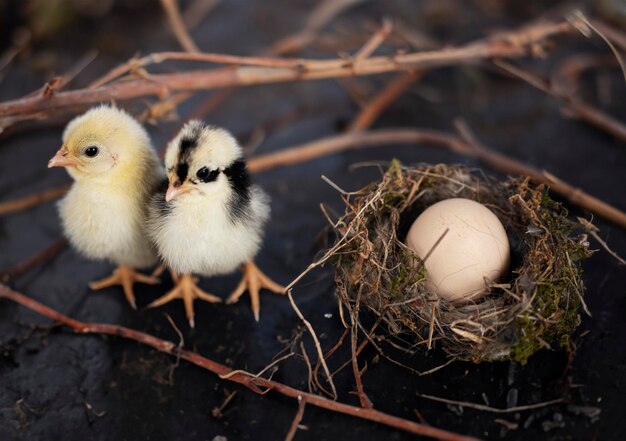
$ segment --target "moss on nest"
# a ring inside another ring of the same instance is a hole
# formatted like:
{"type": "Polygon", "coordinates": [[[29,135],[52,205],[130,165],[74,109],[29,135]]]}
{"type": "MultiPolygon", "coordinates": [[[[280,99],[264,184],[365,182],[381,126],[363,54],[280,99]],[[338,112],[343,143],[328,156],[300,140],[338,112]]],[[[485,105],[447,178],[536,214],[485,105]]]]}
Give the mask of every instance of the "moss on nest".
{"type": "Polygon", "coordinates": [[[514,179],[500,182],[461,166],[435,165],[431,166],[405,167],[395,160],[380,180],[352,194],[346,199],[346,213],[335,226],[337,231],[333,260],[336,270],[337,294],[342,306],[348,310],[354,322],[366,308],[384,322],[390,336],[395,337],[395,344],[409,350],[422,346],[439,346],[455,359],[475,361],[513,359],[523,363],[540,348],[565,344],[580,321],[579,310],[584,290],[581,275],[580,261],[590,255],[585,234],[576,235],[579,225],[568,219],[566,210],[550,198],[545,187],[531,185],[528,180],[514,179]],[[424,289],[426,272],[418,257],[404,245],[405,235],[414,219],[426,208],[439,201],[454,197],[468,198],[484,204],[496,214],[505,227],[512,248],[512,268],[507,279],[491,287],[489,294],[472,303],[453,304],[424,289]]]}

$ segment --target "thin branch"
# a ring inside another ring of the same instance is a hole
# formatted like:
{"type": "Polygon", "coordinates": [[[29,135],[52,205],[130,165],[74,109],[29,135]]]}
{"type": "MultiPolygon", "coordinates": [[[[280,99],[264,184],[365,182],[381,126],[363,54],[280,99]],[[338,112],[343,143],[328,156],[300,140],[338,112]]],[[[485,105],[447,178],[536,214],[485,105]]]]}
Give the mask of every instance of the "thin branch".
{"type": "Polygon", "coordinates": [[[512,413],[535,409],[562,403],[566,400],[561,398],[539,403],[532,404],[507,408],[506,409],[493,407],[481,404],[464,401],[459,401],[447,399],[430,395],[415,392],[417,396],[423,398],[447,404],[470,408],[478,410],[502,414],[507,413],[512,413]]]}
{"type": "Polygon", "coordinates": [[[393,79],[363,107],[357,116],[353,120],[346,131],[349,132],[363,130],[369,128],[375,120],[379,117],[381,113],[400,97],[414,82],[420,78],[421,73],[417,71],[410,71],[412,72],[401,73],[393,79]]]}
{"type": "Polygon", "coordinates": [[[285,441],[292,441],[296,434],[298,428],[302,420],[307,402],[306,398],[299,395],[297,399],[298,401],[298,409],[295,415],[290,428],[285,438],[285,441]]]}
{"type": "MultiPolygon", "coordinates": [[[[549,37],[571,31],[572,25],[566,22],[538,24],[518,31],[485,40],[481,40],[459,47],[390,56],[371,57],[356,64],[343,59],[323,60],[294,59],[290,60],[268,59],[275,63],[293,63],[292,67],[242,66],[244,60],[251,64],[250,57],[238,57],[222,55],[222,62],[229,58],[233,67],[152,75],[148,78],[141,78],[90,89],[81,89],[57,93],[50,97],[26,97],[0,103],[0,117],[103,101],[131,99],[150,95],[162,97],[176,91],[205,90],[224,87],[331,78],[370,75],[388,72],[474,63],[480,60],[495,58],[518,58],[529,54],[532,45],[549,37]]],[[[196,54],[203,57],[210,54],[196,54]]],[[[184,54],[189,57],[195,54],[184,54]]]]}
{"type": "Polygon", "coordinates": [[[357,340],[358,332],[353,319],[353,324],[351,328],[351,363],[353,370],[353,374],[354,378],[360,405],[363,408],[370,409],[374,408],[371,401],[365,392],[363,387],[361,375],[358,365],[357,340]]]}
{"type": "Polygon", "coordinates": [[[590,23],[602,34],[616,45],[620,47],[624,51],[626,51],[626,34],[624,31],[614,27],[600,20],[596,19],[589,19],[590,23]]]}
{"type": "Polygon", "coordinates": [[[65,194],[69,189],[69,185],[65,185],[61,187],[57,187],[38,193],[0,203],[0,216],[11,214],[23,211],[49,201],[56,200],[65,194]]]}
{"type": "MultiPolygon", "coordinates": [[[[167,354],[183,359],[193,364],[220,376],[231,374],[232,369],[189,350],[179,349],[175,343],[158,338],[146,333],[118,325],[81,322],[71,318],[26,296],[3,285],[0,285],[0,295],[37,313],[71,328],[77,333],[86,334],[100,334],[116,336],[135,341],[167,354]]],[[[382,424],[411,433],[448,441],[464,441],[477,440],[472,437],[458,434],[400,418],[371,409],[365,409],[330,400],[321,396],[310,394],[275,381],[240,373],[236,373],[227,380],[243,385],[256,393],[264,393],[263,388],[274,391],[288,397],[306,399],[307,403],[314,406],[382,424]]]]}
{"type": "Polygon", "coordinates": [[[516,77],[525,81],[534,87],[562,101],[564,113],[571,117],[580,119],[594,126],[611,134],[622,141],[626,143],[626,126],[615,118],[592,106],[584,102],[578,97],[571,95],[566,95],[542,78],[534,74],[502,60],[497,60],[493,63],[508,73],[516,77]]]}
{"type": "Polygon", "coordinates": [[[301,31],[283,38],[272,45],[268,52],[277,55],[283,55],[299,51],[304,47],[310,44],[317,36],[320,31],[338,16],[347,10],[351,7],[363,2],[365,0],[324,0],[313,10],[303,27],[301,31]]]}
{"type": "MultiPolygon", "coordinates": [[[[555,192],[574,204],[621,227],[626,229],[626,213],[615,207],[571,185],[548,172],[516,160],[476,142],[468,142],[449,133],[423,129],[391,128],[343,134],[324,138],[276,152],[254,157],[248,160],[248,168],[253,174],[281,167],[302,163],[328,155],[351,150],[357,150],[391,144],[427,144],[448,149],[455,153],[477,159],[496,170],[515,176],[529,176],[534,183],[547,185],[555,192]]],[[[6,213],[6,205],[11,206],[10,212],[16,212],[15,205],[30,207],[38,204],[42,198],[39,193],[20,200],[6,202],[0,205],[0,214],[6,213]]],[[[64,192],[51,197],[44,198],[45,201],[60,197],[64,192]]]]}
{"type": "Polygon", "coordinates": [[[5,270],[0,273],[0,283],[6,283],[26,273],[36,267],[41,265],[51,259],[67,247],[68,243],[65,238],[58,238],[55,242],[36,253],[27,259],[5,270]]]}
{"type": "Polygon", "coordinates": [[[250,170],[257,173],[275,168],[309,161],[320,157],[345,151],[363,149],[389,144],[430,144],[448,149],[455,153],[478,159],[498,171],[515,176],[529,176],[534,183],[549,185],[554,192],[559,194],[573,204],[583,208],[626,229],[626,213],[546,172],[490,149],[483,145],[469,143],[458,137],[444,132],[416,129],[381,129],[362,132],[357,132],[328,137],[281,151],[252,158],[248,162],[250,170]]]}
{"type": "MultiPolygon", "coordinates": [[[[583,25],[590,29],[598,35],[608,46],[614,55],[617,60],[622,71],[623,76],[626,83],[626,65],[620,53],[613,44],[610,38],[603,34],[598,28],[593,25],[581,11],[576,11],[574,14],[575,19],[581,21],[583,25]]],[[[580,23],[574,24],[580,29],[580,23]]],[[[585,30],[581,30],[582,33],[585,34],[585,30]]]]}
{"type": "Polygon", "coordinates": [[[220,0],[193,0],[182,13],[182,18],[187,29],[192,29],[199,25],[213,9],[219,5],[220,0]]]}
{"type": "Polygon", "coordinates": [[[383,24],[377,32],[373,34],[370,38],[365,44],[353,57],[355,64],[361,63],[373,54],[383,43],[391,33],[393,29],[392,22],[388,19],[383,20],[383,24]]]}
{"type": "Polygon", "coordinates": [[[626,260],[624,259],[609,247],[605,240],[602,239],[599,234],[599,229],[589,221],[581,217],[576,217],[579,222],[596,241],[612,256],[618,261],[621,266],[626,266],[626,260]]]}
{"type": "Polygon", "coordinates": [[[179,9],[178,0],[160,0],[166,14],[168,22],[172,31],[183,49],[187,52],[192,53],[200,53],[199,49],[189,34],[187,30],[179,9]]]}
{"type": "Polygon", "coordinates": [[[337,399],[337,393],[334,382],[324,358],[324,355],[321,346],[314,329],[308,320],[307,321],[300,310],[297,306],[295,302],[291,293],[291,289],[287,289],[287,295],[291,305],[293,309],[302,322],[304,323],[312,337],[318,354],[318,359],[322,366],[326,374],[328,383],[331,386],[333,399],[337,399]]]}

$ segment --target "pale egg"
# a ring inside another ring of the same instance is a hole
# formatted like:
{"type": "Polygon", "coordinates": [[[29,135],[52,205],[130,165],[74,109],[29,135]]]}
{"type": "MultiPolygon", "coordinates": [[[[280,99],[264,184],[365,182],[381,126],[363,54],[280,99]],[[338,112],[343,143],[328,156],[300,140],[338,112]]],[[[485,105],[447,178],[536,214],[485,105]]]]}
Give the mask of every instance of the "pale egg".
{"type": "Polygon", "coordinates": [[[455,198],[441,201],[427,208],[413,223],[407,236],[406,245],[425,261],[426,277],[425,288],[450,301],[457,302],[475,300],[486,293],[490,284],[502,277],[508,269],[510,261],[510,248],[505,229],[495,214],[484,205],[469,199],[455,198]]]}

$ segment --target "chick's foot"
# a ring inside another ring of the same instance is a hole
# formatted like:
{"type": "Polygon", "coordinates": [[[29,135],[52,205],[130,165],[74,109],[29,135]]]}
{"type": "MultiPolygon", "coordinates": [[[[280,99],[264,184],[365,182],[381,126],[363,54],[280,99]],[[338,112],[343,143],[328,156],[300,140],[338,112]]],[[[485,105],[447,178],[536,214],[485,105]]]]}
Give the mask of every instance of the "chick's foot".
{"type": "Polygon", "coordinates": [[[94,281],[89,284],[89,287],[93,290],[98,290],[117,285],[121,285],[127,300],[133,309],[136,309],[136,304],[133,289],[134,283],[143,283],[153,285],[159,284],[160,281],[157,277],[145,275],[128,266],[123,265],[119,265],[117,269],[109,276],[103,279],[94,281]]]}
{"type": "Polygon", "coordinates": [[[200,299],[212,303],[218,303],[222,302],[221,298],[208,293],[204,291],[197,286],[198,279],[189,273],[179,276],[172,272],[173,277],[176,285],[173,289],[161,297],[149,304],[147,308],[157,307],[165,304],[175,299],[183,298],[187,318],[192,329],[195,325],[194,316],[194,310],[193,303],[195,299],[200,299]]]}
{"type": "Polygon", "coordinates": [[[238,301],[245,291],[249,291],[251,302],[251,307],[256,321],[259,322],[260,306],[260,302],[259,293],[260,289],[264,288],[278,294],[286,294],[285,287],[284,287],[273,281],[260,270],[252,261],[248,261],[243,268],[244,275],[238,286],[232,293],[227,300],[226,304],[232,304],[238,301]]]}

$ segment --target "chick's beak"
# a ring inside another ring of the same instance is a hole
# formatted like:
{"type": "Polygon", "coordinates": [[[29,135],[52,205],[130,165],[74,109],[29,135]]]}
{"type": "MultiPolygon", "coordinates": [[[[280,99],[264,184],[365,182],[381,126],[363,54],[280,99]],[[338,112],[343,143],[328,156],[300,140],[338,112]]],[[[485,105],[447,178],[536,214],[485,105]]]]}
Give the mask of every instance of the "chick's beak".
{"type": "Polygon", "coordinates": [[[186,184],[180,183],[182,182],[177,177],[172,180],[171,178],[165,197],[166,202],[168,202],[174,198],[182,194],[190,191],[193,189],[190,184],[184,183],[186,184]]]}
{"type": "Polygon", "coordinates": [[[55,167],[74,167],[78,165],[77,160],[69,155],[68,149],[63,145],[56,153],[48,162],[48,168],[55,167]]]}

